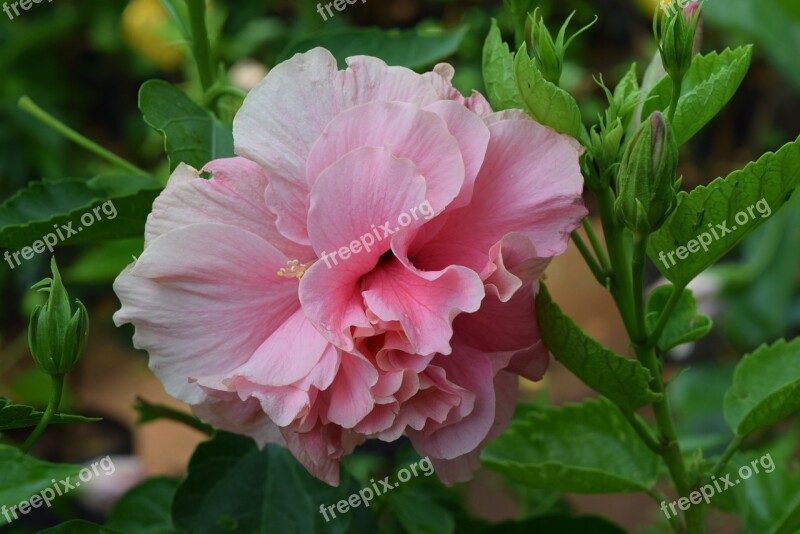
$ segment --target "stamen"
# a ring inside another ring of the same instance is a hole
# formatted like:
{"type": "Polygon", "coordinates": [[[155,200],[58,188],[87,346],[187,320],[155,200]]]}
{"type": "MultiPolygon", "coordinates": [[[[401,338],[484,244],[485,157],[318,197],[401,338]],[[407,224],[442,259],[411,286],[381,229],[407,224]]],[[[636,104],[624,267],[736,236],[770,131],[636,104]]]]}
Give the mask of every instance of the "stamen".
{"type": "Polygon", "coordinates": [[[276,276],[283,277],[300,279],[310,267],[314,264],[316,260],[304,264],[300,264],[298,259],[294,259],[287,262],[288,268],[286,267],[279,269],[276,276]]]}

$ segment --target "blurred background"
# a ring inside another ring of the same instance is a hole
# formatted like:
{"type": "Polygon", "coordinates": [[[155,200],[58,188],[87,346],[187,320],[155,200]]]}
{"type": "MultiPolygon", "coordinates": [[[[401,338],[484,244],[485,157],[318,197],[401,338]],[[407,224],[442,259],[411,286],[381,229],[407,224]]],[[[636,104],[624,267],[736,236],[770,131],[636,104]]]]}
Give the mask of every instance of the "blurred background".
{"type": "MultiPolygon", "coordinates": [[[[0,203],[34,180],[87,179],[107,170],[106,164],[64,139],[16,107],[23,94],[73,128],[165,181],[168,173],[162,138],[145,125],[137,108],[137,90],[147,79],[160,78],[180,85],[196,78],[178,27],[174,26],[159,0],[60,0],[37,4],[12,19],[0,12],[0,203]]],[[[142,246],[141,239],[59,248],[56,253],[70,294],[87,304],[93,327],[85,359],[70,377],[64,411],[104,417],[102,423],[52,426],[38,446],[37,456],[60,462],[82,462],[108,453],[127,458],[124,477],[114,477],[123,486],[152,475],[180,476],[203,434],[164,420],[138,426],[134,397],[182,408],[168,397],[146,366],[146,355],[131,348],[131,330],[114,328],[111,317],[118,306],[110,284],[142,246]]],[[[424,69],[443,56],[456,67],[455,83],[463,93],[482,89],[481,49],[492,18],[497,18],[506,38],[513,41],[513,22],[501,1],[375,0],[355,3],[325,22],[311,1],[249,0],[213,0],[211,19],[217,53],[233,84],[247,91],[278,61],[321,40],[335,46],[352,46],[354,51],[386,57],[386,42],[353,31],[373,27],[411,31],[431,36],[430,50],[418,52],[415,67],[424,69]]],[[[684,446],[714,449],[730,439],[717,407],[731,379],[732,364],[743,353],[777,337],[796,337],[800,326],[800,197],[796,194],[788,206],[743,242],[738,250],[692,284],[702,312],[712,316],[717,328],[698,345],[669,355],[669,361],[691,366],[671,387],[684,446]]],[[[713,180],[796,138],[800,129],[800,3],[795,0],[709,0],[705,3],[703,52],[755,42],[755,61],[739,92],[719,116],[682,150],[684,189],[713,180]]],[[[606,99],[592,79],[600,73],[611,87],[635,59],[641,75],[655,51],[651,27],[655,0],[545,0],[540,3],[549,26],[557,28],[574,9],[576,29],[599,15],[599,22],[570,47],[563,84],[581,104],[586,124],[595,123],[606,99]]],[[[26,320],[40,297],[28,288],[49,273],[46,253],[13,269],[0,263],[0,396],[42,408],[47,401],[48,381],[33,366],[27,349],[26,320]]],[[[491,472],[481,471],[475,481],[457,490],[475,515],[496,521],[570,507],[581,513],[600,513],[635,532],[662,512],[646,497],[632,494],[611,497],[561,496],[512,487],[491,472]]],[[[590,334],[621,353],[627,353],[626,337],[609,296],[598,286],[573,248],[551,265],[546,275],[555,300],[590,334]]],[[[522,385],[527,401],[560,403],[579,400],[590,393],[555,362],[545,381],[522,385]]],[[[107,499],[88,494],[53,511],[62,517],[95,516],[108,509],[107,499]]],[[[9,527],[9,531],[29,532],[49,523],[47,517],[9,527]]],[[[739,532],[734,520],[719,513],[716,532],[739,532]]],[[[400,455],[398,447],[375,446],[365,455],[400,455]]],[[[109,487],[100,492],[111,496],[125,489],[109,487]]],[[[649,282],[658,284],[657,273],[652,268],[649,282]]],[[[10,216],[0,208],[0,225],[10,216]]],[[[199,88],[184,85],[191,95],[199,88]]]]}

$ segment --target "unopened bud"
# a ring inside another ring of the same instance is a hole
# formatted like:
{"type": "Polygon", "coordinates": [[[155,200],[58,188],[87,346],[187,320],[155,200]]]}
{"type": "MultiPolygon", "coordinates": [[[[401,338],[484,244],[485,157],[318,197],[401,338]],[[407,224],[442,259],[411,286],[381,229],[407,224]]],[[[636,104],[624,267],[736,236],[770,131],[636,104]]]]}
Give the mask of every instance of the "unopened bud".
{"type": "MultiPolygon", "coordinates": [[[[674,79],[682,79],[690,67],[695,50],[698,25],[702,10],[695,4],[684,12],[673,9],[665,9],[661,22],[659,50],[665,71],[674,79]]],[[[654,18],[654,31],[658,41],[658,20],[654,18]]],[[[676,3],[672,2],[669,7],[676,3]]]]}
{"type": "Polygon", "coordinates": [[[678,160],[678,147],[671,127],[660,112],[654,112],[639,128],[634,135],[622,160],[617,179],[617,199],[615,205],[615,211],[622,222],[635,233],[648,234],[658,229],[675,207],[676,197],[674,186],[678,160]]]}
{"type": "Polygon", "coordinates": [[[49,375],[63,375],[71,370],[83,354],[88,336],[89,323],[87,311],[82,303],[76,299],[76,308],[73,313],[66,289],[64,288],[54,257],[51,262],[53,277],[45,279],[32,287],[49,294],[45,305],[37,306],[31,315],[28,334],[31,353],[37,366],[49,375]]]}

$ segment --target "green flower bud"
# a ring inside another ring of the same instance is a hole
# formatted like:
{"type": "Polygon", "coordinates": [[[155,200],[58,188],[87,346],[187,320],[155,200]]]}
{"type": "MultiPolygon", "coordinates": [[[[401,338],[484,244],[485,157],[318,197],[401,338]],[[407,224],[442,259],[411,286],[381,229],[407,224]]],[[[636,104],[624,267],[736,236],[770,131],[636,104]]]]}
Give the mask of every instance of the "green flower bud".
{"type": "Polygon", "coordinates": [[[531,47],[539,69],[544,78],[555,85],[559,85],[564,63],[564,57],[567,49],[575,38],[592,26],[596,22],[597,18],[589,24],[581,29],[566,41],[566,31],[575,12],[573,11],[561,27],[555,39],[545,25],[538,8],[530,15],[531,31],[531,47]]]}
{"type": "MultiPolygon", "coordinates": [[[[661,35],[659,45],[659,50],[664,68],[672,79],[682,79],[690,67],[694,53],[696,32],[701,10],[697,9],[689,17],[681,10],[665,12],[661,21],[661,35]]],[[[654,21],[654,32],[658,41],[658,22],[656,17],[654,21]]]]}
{"type": "Polygon", "coordinates": [[[83,354],[88,336],[89,325],[88,314],[83,304],[76,299],[76,310],[72,311],[67,292],[62,282],[54,257],[51,262],[53,277],[43,280],[32,287],[49,294],[45,304],[36,307],[31,315],[28,334],[30,349],[37,366],[49,375],[64,375],[71,370],[83,354]]]}
{"type": "Polygon", "coordinates": [[[674,208],[676,203],[676,193],[674,188],[678,159],[678,147],[671,127],[660,112],[654,112],[636,131],[623,157],[617,178],[617,199],[614,207],[617,215],[624,224],[635,233],[642,234],[652,233],[660,227],[674,208]]]}

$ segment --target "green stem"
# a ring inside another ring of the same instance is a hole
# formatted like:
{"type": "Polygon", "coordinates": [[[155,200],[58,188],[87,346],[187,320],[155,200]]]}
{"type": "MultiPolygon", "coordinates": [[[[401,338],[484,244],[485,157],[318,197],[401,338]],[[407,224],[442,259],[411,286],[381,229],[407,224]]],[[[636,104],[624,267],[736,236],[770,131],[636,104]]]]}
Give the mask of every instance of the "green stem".
{"type": "Polygon", "coordinates": [[[206,23],[205,14],[205,0],[187,0],[192,36],[193,52],[199,75],[202,88],[204,93],[208,92],[214,84],[214,67],[206,23]]]}
{"type": "Polygon", "coordinates": [[[134,408],[141,414],[140,424],[146,423],[158,419],[166,419],[181,423],[209,436],[213,435],[214,431],[213,427],[202,422],[191,414],[177,410],[162,404],[152,404],[140,397],[137,397],[134,404],[134,408]]]}
{"type": "Polygon", "coordinates": [[[655,453],[661,455],[664,451],[662,444],[658,442],[653,435],[650,427],[632,413],[620,407],[621,412],[628,421],[633,429],[646,445],[655,453]]]}
{"type": "Polygon", "coordinates": [[[678,104],[681,94],[683,78],[672,78],[672,90],[671,103],[668,112],[667,117],[669,122],[672,123],[675,115],[678,104]]]}
{"type": "Polygon", "coordinates": [[[229,85],[221,85],[217,84],[209,90],[204,97],[204,103],[207,108],[214,106],[219,99],[223,96],[232,96],[243,100],[247,97],[247,92],[229,85]]]}
{"type": "Polygon", "coordinates": [[[632,328],[633,315],[631,291],[631,269],[624,241],[624,235],[621,227],[617,224],[614,212],[614,196],[610,188],[603,188],[596,191],[603,230],[611,266],[611,271],[609,279],[609,290],[614,299],[626,328],[630,332],[632,328]]]}
{"type": "Polygon", "coordinates": [[[112,164],[116,165],[134,174],[141,175],[148,175],[148,173],[129,162],[121,158],[65,125],[54,117],[46,112],[36,104],[27,96],[24,96],[19,99],[18,104],[19,108],[62,135],[66,138],[112,164]]]}
{"type": "Polygon", "coordinates": [[[603,271],[603,270],[592,255],[592,254],[577,231],[573,231],[571,235],[573,241],[593,274],[599,283],[604,286],[606,285],[606,276],[603,271]]]}
{"type": "Polygon", "coordinates": [[[51,375],[52,387],[50,396],[47,407],[41,419],[33,431],[23,445],[21,449],[25,453],[29,452],[33,446],[47,427],[60,406],[63,390],[65,375],[51,375]]]}
{"type": "Polygon", "coordinates": [[[611,265],[603,247],[598,238],[591,223],[586,216],[582,221],[582,226],[589,239],[595,253],[604,272],[609,273],[612,271],[611,265]]]}
{"type": "MultiPolygon", "coordinates": [[[[651,373],[651,389],[662,398],[653,404],[653,409],[661,437],[662,451],[661,455],[664,460],[679,496],[688,496],[692,488],[692,484],[678,442],[675,425],[671,412],[662,375],[662,369],[654,347],[649,341],[644,314],[644,271],[648,236],[638,234],[634,235],[632,283],[635,315],[634,330],[630,334],[638,359],[651,373]]],[[[687,534],[701,534],[703,530],[703,509],[700,505],[689,508],[685,513],[687,534]]]]}
{"type": "Polygon", "coordinates": [[[733,455],[742,445],[746,436],[742,436],[736,435],[734,438],[725,450],[719,460],[710,471],[710,476],[719,476],[733,455]]]}

